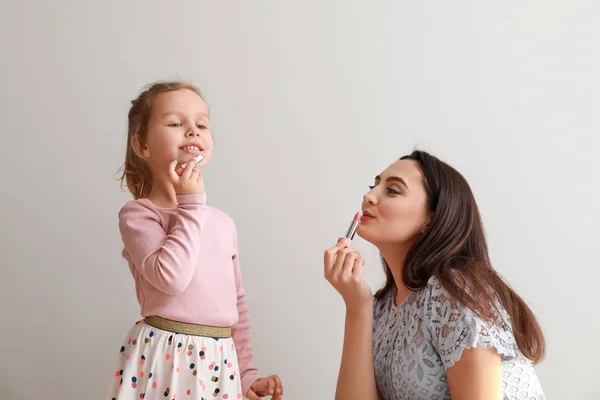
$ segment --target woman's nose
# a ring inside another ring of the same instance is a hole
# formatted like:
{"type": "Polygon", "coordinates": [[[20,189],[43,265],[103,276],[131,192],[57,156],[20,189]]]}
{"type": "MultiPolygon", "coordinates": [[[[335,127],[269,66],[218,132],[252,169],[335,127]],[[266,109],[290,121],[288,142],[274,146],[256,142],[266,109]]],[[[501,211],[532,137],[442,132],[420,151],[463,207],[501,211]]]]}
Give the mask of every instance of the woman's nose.
{"type": "Polygon", "coordinates": [[[377,198],[375,193],[375,189],[372,189],[366,193],[363,197],[363,202],[367,204],[374,205],[377,203],[377,198]]]}

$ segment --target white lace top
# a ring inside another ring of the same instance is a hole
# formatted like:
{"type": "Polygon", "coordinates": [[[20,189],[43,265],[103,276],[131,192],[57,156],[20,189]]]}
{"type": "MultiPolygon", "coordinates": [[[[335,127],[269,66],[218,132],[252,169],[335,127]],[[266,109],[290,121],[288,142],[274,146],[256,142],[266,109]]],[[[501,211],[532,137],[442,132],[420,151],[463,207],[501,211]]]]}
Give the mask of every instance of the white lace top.
{"type": "Polygon", "coordinates": [[[422,289],[413,293],[399,306],[394,305],[395,289],[375,301],[374,311],[373,347],[375,372],[378,388],[384,400],[442,400],[451,399],[446,372],[461,356],[463,349],[477,347],[495,347],[501,357],[504,399],[542,400],[546,399],[534,370],[529,361],[520,353],[516,343],[508,314],[502,309],[504,321],[492,325],[483,321],[473,311],[454,300],[436,278],[432,277],[422,289]]]}

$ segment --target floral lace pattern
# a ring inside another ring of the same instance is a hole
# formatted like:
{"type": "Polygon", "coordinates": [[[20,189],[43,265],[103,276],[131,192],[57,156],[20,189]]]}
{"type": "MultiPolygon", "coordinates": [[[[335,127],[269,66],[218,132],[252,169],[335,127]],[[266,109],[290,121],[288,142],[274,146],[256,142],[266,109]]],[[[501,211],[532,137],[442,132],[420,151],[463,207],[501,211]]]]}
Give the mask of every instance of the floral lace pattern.
{"type": "Polygon", "coordinates": [[[378,388],[384,400],[451,400],[446,372],[461,356],[463,350],[479,346],[496,349],[501,356],[504,400],[546,400],[545,396],[532,366],[518,350],[508,315],[503,308],[500,320],[493,324],[487,323],[477,316],[473,311],[454,300],[436,278],[432,277],[424,288],[411,294],[399,307],[394,304],[395,290],[391,290],[383,297],[375,301],[374,312],[373,347],[375,372],[378,388]]]}

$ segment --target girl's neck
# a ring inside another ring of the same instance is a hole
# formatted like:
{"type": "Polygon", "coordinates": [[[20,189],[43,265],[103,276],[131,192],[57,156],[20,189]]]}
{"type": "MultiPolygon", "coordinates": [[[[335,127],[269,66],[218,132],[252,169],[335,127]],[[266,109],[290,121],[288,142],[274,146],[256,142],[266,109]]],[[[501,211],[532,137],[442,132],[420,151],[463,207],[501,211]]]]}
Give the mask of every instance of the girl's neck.
{"type": "Polygon", "coordinates": [[[160,179],[160,177],[153,181],[152,189],[150,193],[147,198],[154,204],[159,207],[164,208],[175,208],[178,204],[175,191],[171,182],[167,179],[160,179]]]}

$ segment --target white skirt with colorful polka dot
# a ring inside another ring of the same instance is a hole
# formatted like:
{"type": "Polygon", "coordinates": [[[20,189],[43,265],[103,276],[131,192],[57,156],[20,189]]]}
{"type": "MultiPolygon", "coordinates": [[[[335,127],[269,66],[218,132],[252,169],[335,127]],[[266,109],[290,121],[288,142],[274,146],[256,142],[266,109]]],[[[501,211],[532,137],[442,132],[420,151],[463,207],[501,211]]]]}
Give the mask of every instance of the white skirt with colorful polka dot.
{"type": "Polygon", "coordinates": [[[109,400],[157,399],[164,400],[179,400],[188,399],[193,400],[226,399],[236,400],[242,398],[242,392],[235,346],[232,338],[220,339],[174,333],[155,328],[142,321],[138,321],[130,331],[120,351],[118,366],[113,375],[107,398],[109,400]]]}

